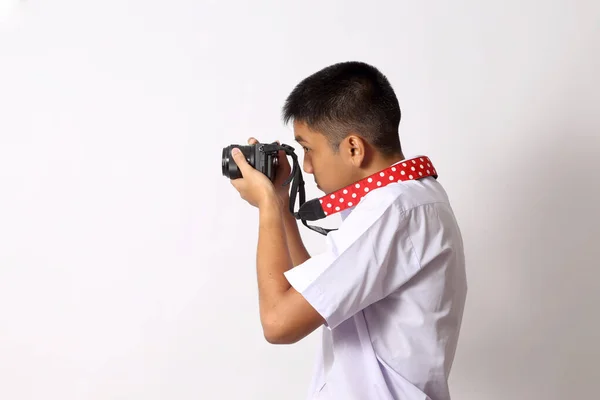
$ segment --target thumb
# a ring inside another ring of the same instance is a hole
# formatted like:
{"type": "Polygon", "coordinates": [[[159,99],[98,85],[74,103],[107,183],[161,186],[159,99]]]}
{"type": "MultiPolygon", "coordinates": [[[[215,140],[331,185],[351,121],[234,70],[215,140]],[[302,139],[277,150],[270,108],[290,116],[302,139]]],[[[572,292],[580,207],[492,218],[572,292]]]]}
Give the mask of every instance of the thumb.
{"type": "Polygon", "coordinates": [[[232,157],[234,160],[236,164],[242,173],[243,174],[251,167],[248,163],[243,154],[238,148],[233,148],[231,151],[232,157]]]}

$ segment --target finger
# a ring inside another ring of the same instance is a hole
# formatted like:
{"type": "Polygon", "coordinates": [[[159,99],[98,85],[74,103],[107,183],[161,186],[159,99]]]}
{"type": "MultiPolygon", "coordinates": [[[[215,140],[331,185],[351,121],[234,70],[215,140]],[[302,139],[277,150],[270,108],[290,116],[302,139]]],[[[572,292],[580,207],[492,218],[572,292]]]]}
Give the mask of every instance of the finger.
{"type": "MultiPolygon", "coordinates": [[[[288,158],[287,157],[286,152],[283,150],[279,150],[278,153],[278,157],[280,162],[284,159],[288,158]]],[[[281,145],[281,142],[278,140],[274,141],[279,145],[281,145]]]]}
{"type": "Polygon", "coordinates": [[[283,163],[287,160],[287,156],[285,152],[286,151],[280,150],[278,153],[278,159],[279,165],[283,165],[283,163]]]}
{"type": "Polygon", "coordinates": [[[284,150],[280,150],[278,153],[279,165],[289,165],[288,157],[286,152],[284,150]]]}
{"type": "Polygon", "coordinates": [[[231,180],[230,181],[231,185],[239,192],[241,188],[241,184],[240,179],[233,179],[231,180]]]}
{"type": "Polygon", "coordinates": [[[252,168],[248,163],[243,154],[238,148],[233,148],[231,152],[234,161],[240,170],[243,176],[250,169],[252,168]]]}
{"type": "Polygon", "coordinates": [[[248,144],[252,145],[253,144],[259,143],[259,142],[256,138],[252,137],[251,136],[248,140],[248,144]]]}

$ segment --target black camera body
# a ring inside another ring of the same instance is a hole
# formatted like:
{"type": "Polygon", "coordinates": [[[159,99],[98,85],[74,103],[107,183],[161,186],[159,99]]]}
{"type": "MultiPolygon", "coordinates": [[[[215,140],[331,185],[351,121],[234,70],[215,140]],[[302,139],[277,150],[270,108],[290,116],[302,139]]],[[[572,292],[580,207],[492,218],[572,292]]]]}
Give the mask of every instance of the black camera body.
{"type": "Polygon", "coordinates": [[[222,175],[230,179],[237,179],[242,178],[242,174],[232,157],[231,150],[236,147],[239,148],[249,164],[254,168],[268,177],[273,182],[276,176],[276,172],[278,165],[278,154],[277,143],[273,142],[274,146],[263,143],[258,143],[251,145],[237,145],[233,144],[227,147],[223,148],[222,155],[222,175]]]}

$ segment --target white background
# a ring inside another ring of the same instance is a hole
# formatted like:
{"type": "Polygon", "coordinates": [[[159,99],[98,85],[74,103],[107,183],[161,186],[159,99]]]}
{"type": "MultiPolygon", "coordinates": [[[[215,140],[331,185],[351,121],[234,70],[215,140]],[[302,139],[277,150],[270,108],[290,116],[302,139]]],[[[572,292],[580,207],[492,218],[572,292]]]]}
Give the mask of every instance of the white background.
{"type": "MultiPolygon", "coordinates": [[[[45,399],[304,399],[319,341],[316,334],[293,346],[273,346],[264,341],[259,321],[255,269],[257,211],[243,202],[220,172],[221,149],[231,143],[245,143],[248,136],[294,143],[291,129],[282,125],[279,112],[287,95],[303,77],[337,61],[362,60],[379,67],[392,81],[402,106],[401,138],[407,154],[428,154],[435,162],[463,229],[468,258],[469,296],[459,348],[450,382],[455,400],[577,399],[597,398],[600,316],[600,191],[598,159],[600,153],[600,2],[596,1],[335,1],[120,1],[30,0],[5,8],[0,35],[0,399],[45,399]]],[[[322,236],[300,227],[311,253],[325,249],[322,236]]],[[[309,175],[308,199],[318,194],[309,175]]],[[[334,218],[323,225],[334,226],[340,222],[334,218]]]]}

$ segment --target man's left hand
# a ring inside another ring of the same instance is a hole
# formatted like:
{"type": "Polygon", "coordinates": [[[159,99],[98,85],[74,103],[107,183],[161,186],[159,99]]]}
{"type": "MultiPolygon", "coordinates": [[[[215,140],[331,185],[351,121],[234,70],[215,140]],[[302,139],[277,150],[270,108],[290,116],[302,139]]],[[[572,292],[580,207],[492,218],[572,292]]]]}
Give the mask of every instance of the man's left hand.
{"type": "Polygon", "coordinates": [[[243,178],[234,179],[230,182],[240,194],[241,197],[254,207],[260,207],[270,201],[276,200],[276,192],[272,183],[267,176],[254,168],[249,164],[239,149],[235,148],[231,151],[233,159],[241,172],[243,178]]]}

